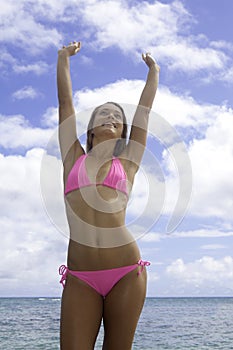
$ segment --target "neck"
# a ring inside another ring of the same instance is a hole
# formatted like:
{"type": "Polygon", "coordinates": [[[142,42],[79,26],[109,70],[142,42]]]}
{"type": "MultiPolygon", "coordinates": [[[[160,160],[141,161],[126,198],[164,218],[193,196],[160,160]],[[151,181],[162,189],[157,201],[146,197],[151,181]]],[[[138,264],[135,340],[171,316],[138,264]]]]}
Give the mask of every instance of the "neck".
{"type": "Polygon", "coordinates": [[[101,142],[93,142],[93,147],[89,153],[97,158],[102,159],[110,159],[114,156],[113,155],[117,140],[115,139],[110,139],[112,140],[108,140],[101,142]]]}

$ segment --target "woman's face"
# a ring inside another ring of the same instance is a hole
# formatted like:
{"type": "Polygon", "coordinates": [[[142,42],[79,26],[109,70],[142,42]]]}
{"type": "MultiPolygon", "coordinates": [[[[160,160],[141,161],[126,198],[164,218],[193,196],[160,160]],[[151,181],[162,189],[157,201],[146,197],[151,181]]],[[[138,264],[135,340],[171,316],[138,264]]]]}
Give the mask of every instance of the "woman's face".
{"type": "Polygon", "coordinates": [[[122,133],[123,129],[123,117],[122,112],[119,107],[115,106],[116,105],[109,103],[107,103],[101,106],[100,106],[96,113],[93,125],[94,135],[107,135],[112,138],[121,138],[122,133]]]}

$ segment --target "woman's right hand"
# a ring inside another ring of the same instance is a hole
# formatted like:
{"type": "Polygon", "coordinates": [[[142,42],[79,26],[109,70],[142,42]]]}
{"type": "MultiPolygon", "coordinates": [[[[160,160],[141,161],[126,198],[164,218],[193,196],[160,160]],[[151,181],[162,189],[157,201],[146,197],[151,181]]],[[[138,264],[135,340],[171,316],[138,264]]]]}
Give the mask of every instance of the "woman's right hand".
{"type": "Polygon", "coordinates": [[[67,46],[63,46],[58,52],[59,56],[61,54],[66,54],[68,56],[72,56],[79,52],[81,48],[81,42],[77,42],[75,41],[73,42],[72,42],[68,45],[67,46]]]}

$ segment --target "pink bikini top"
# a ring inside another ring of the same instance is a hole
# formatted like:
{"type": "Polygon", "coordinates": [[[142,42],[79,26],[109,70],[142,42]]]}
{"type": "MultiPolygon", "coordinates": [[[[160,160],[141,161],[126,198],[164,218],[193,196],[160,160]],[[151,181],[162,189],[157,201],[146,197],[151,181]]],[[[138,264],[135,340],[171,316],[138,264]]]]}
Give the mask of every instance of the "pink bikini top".
{"type": "Polygon", "coordinates": [[[83,187],[91,186],[96,185],[94,186],[100,185],[109,187],[120,191],[128,195],[127,182],[127,177],[122,165],[119,159],[113,157],[111,166],[109,171],[103,182],[99,183],[92,183],[88,177],[85,165],[85,160],[88,155],[84,154],[79,157],[73,166],[68,176],[67,181],[65,187],[65,195],[72,191],[79,189],[83,187]]]}

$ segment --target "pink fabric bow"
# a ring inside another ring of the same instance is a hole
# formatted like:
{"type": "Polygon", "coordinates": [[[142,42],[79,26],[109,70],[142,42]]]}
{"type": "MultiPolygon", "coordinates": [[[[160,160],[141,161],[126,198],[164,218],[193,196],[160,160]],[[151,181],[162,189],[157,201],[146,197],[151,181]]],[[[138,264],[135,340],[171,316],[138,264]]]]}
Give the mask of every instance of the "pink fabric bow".
{"type": "Polygon", "coordinates": [[[63,286],[64,289],[65,284],[66,276],[67,278],[68,269],[65,265],[61,265],[59,268],[59,274],[62,276],[60,282],[63,286]]]}
{"type": "Polygon", "coordinates": [[[150,264],[150,262],[146,261],[144,261],[140,259],[138,262],[138,265],[142,267],[141,268],[137,273],[137,275],[140,275],[144,269],[145,266],[149,266],[150,264]]]}

